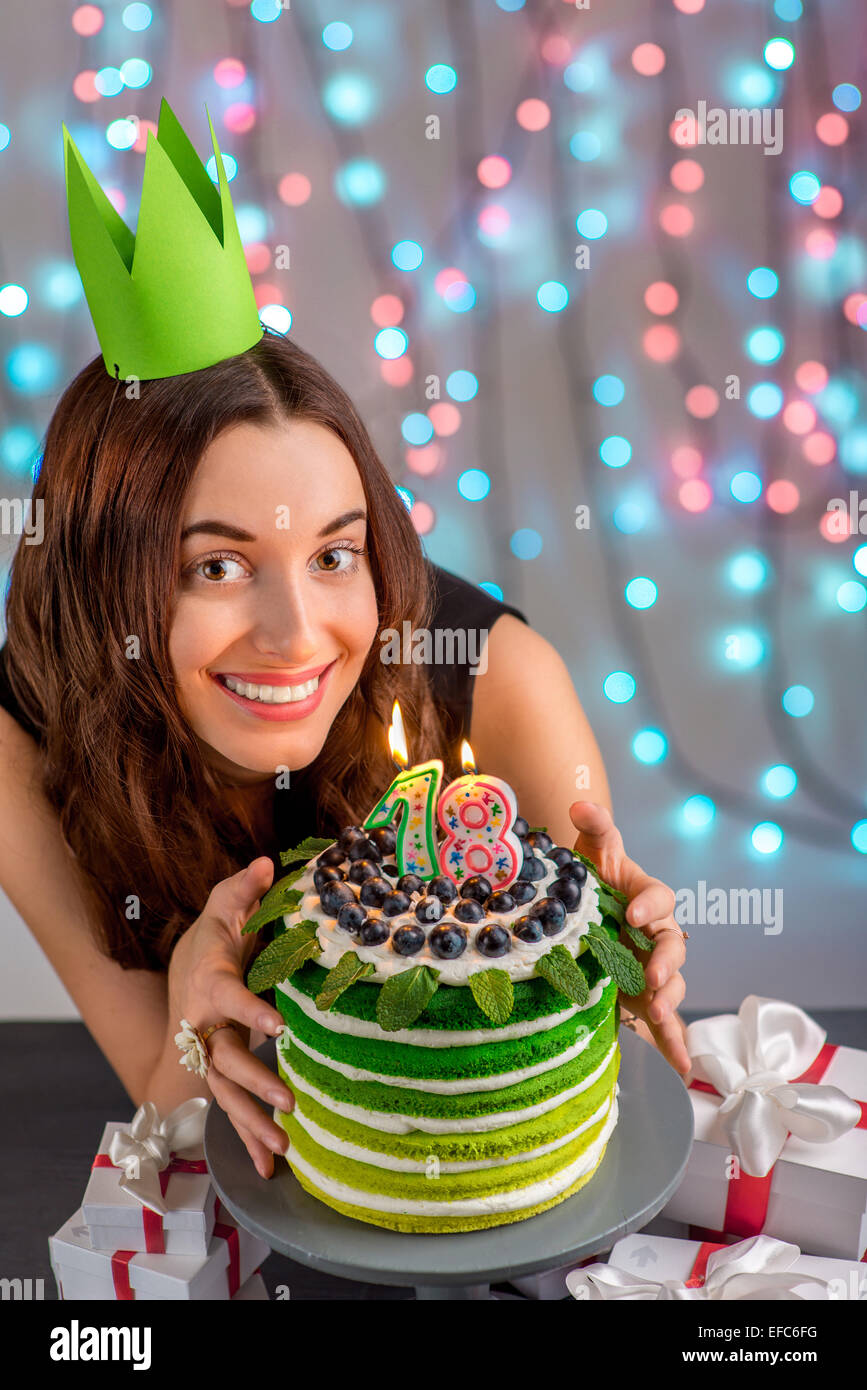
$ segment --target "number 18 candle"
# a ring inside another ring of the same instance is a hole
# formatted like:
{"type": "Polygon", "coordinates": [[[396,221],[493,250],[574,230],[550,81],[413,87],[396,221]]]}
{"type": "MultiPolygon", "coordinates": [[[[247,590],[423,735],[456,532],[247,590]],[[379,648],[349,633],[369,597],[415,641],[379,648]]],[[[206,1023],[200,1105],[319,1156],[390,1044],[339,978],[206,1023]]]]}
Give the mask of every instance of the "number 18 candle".
{"type": "Polygon", "coordinates": [[[462,744],[462,764],[468,774],[451,782],[438,801],[438,818],[447,835],[439,849],[440,870],[459,886],[468,877],[483,875],[497,888],[504,888],[518,877],[523,861],[523,847],[511,829],[517,814],[516,796],[510,786],[500,778],[476,774],[471,746],[464,740],[462,744]]]}

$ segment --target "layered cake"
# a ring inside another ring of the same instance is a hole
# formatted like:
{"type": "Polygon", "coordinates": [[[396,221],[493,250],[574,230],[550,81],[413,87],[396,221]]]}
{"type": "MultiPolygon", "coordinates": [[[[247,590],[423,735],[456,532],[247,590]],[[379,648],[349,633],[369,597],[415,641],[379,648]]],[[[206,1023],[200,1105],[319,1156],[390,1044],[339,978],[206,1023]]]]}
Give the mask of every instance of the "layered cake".
{"type": "Polygon", "coordinates": [[[304,1190],[349,1217],[394,1230],[437,1233],[467,1231],[521,1220],[552,1207],[585,1186],[597,1171],[618,1118],[618,977],[634,993],[643,986],[643,968],[618,939],[624,899],[595,876],[589,862],[517,817],[512,828],[524,853],[518,877],[503,890],[483,875],[467,875],[461,883],[442,873],[423,879],[394,863],[395,829],[348,826],[333,843],[309,840],[294,853],[295,870],[263,900],[264,918],[286,905],[275,939],[251,971],[250,988],[275,987],[275,1001],[287,1026],[277,1049],[279,1073],[296,1097],[292,1113],[274,1112],[290,1139],[286,1159],[304,1190]],[[319,851],[303,865],[296,860],[313,846],[319,851]]]}

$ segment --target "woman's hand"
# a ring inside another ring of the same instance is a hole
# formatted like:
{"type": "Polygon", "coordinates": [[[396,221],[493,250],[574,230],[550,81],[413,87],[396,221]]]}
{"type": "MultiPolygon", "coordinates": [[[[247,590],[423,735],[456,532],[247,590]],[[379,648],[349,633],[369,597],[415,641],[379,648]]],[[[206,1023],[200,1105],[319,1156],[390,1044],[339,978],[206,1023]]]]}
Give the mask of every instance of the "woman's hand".
{"type": "MultiPolygon", "coordinates": [[[[283,1031],[281,1015],[244,987],[242,981],[256,942],[256,935],[242,936],[242,928],[271,884],[274,870],[270,859],[260,856],[245,869],[215,886],[201,915],[177,942],[169,964],[168,986],[171,1021],[179,1026],[182,1017],[200,1031],[227,1019],[276,1037],[283,1031]]],[[[261,1177],[273,1176],[274,1153],[285,1153],[289,1137],[253,1100],[254,1095],[286,1112],[295,1107],[292,1092],[248,1049],[249,1034],[242,1038],[232,1027],[213,1032],[206,1044],[212,1060],[206,1079],[217,1103],[225,1111],[246,1146],[261,1177]]]]}
{"type": "Polygon", "coordinates": [[[675,896],[669,887],[648,875],[625,854],[622,839],[607,808],[593,802],[576,802],[570,808],[570,817],[579,835],[574,847],[596,864],[603,880],[626,894],[629,900],[626,915],[628,922],[655,940],[652,952],[640,951],[626,933],[621,933],[622,941],[644,964],[647,988],[638,996],[626,996],[635,1013],[645,1021],[658,1048],[677,1072],[686,1077],[692,1066],[685,1042],[684,1025],[675,1012],[685,995],[685,983],[680,971],[686,956],[683,932],[674,919],[675,896]]]}

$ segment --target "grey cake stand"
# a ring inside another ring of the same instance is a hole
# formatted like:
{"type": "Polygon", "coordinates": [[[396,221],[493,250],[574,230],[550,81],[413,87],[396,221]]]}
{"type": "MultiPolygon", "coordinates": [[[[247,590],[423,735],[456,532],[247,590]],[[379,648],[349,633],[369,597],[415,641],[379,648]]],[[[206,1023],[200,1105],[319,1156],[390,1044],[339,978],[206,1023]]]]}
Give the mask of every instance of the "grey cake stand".
{"type": "MultiPolygon", "coordinates": [[[[462,1300],[490,1298],[489,1285],[539,1273],[609,1250],[619,1238],[646,1225],[662,1209],[678,1185],[687,1164],[693,1138],[693,1113],[684,1082],[656,1049],[622,1026],[619,1031],[621,1049],[619,1118],[601,1165],[585,1189],[545,1212],[517,1223],[473,1232],[440,1235],[391,1232],[341,1215],[305,1192],[284,1160],[275,1156],[275,1177],[262,1180],[224,1111],[212,1103],[206,1121],[205,1154],[216,1192],[239,1223],[265,1240],[275,1250],[307,1266],[344,1278],[384,1285],[414,1287],[418,1299],[462,1300]]],[[[274,1043],[268,1042],[255,1055],[274,1066],[274,1043]]]]}

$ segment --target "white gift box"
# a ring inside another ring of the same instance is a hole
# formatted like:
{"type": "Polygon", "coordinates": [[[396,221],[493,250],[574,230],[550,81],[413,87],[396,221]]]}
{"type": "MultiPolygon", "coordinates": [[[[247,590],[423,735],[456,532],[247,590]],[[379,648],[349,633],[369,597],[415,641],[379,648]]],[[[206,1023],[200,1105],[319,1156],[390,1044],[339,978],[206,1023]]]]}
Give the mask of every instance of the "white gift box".
{"type": "Polygon", "coordinates": [[[49,1241],[51,1263],[58,1286],[59,1295],[63,1300],[139,1301],[226,1300],[237,1295],[270,1252],[268,1244],[239,1226],[220,1205],[212,1239],[206,1256],[155,1254],[122,1250],[111,1253],[92,1248],[81,1208],[49,1241]]]}
{"type": "MultiPolygon", "coordinates": [[[[537,1274],[510,1279],[509,1283],[525,1297],[533,1300],[544,1301],[561,1300],[569,1296],[565,1278],[576,1267],[574,1261],[537,1274]]],[[[686,1238],[689,1233],[687,1225],[658,1215],[642,1228],[646,1232],[686,1238]]],[[[580,1266],[596,1262],[606,1256],[598,1254],[581,1261],[580,1266]]]]}
{"type": "Polygon", "coordinates": [[[697,1291],[690,1296],[767,1301],[773,1289],[762,1290],[761,1279],[741,1271],[724,1292],[726,1267],[730,1278],[737,1269],[772,1272],[783,1287],[806,1301],[867,1300],[867,1266],[859,1262],[804,1255],[794,1246],[762,1235],[725,1246],[722,1261],[716,1260],[699,1242],[637,1233],[621,1239],[612,1249],[607,1266],[596,1266],[598,1284],[584,1267],[575,1268],[567,1277],[568,1291],[579,1301],[604,1301],[606,1296],[598,1283],[608,1284],[608,1297],[654,1299],[654,1286],[675,1280],[679,1288],[691,1287],[697,1291]],[[824,1286],[803,1279],[824,1281],[824,1286]],[[697,1268],[705,1273],[692,1276],[697,1268]]]}
{"type": "Polygon", "coordinates": [[[108,1165],[110,1145],[115,1135],[128,1127],[124,1122],[110,1122],[105,1126],[95,1163],[107,1165],[93,1167],[86,1188],[82,1206],[84,1221],[88,1228],[92,1248],[99,1251],[132,1250],[157,1254],[206,1256],[214,1228],[214,1204],[209,1174],[181,1171],[184,1159],[203,1162],[202,1150],[185,1151],[181,1161],[169,1165],[163,1202],[165,1213],[154,1212],[122,1187],[123,1169],[108,1165]]]}
{"type": "MultiPolygon", "coordinates": [[[[810,1142],[793,1134],[788,1137],[772,1171],[766,1216],[759,1230],[815,1254],[859,1261],[867,1249],[867,1128],[857,1127],[828,1142],[810,1142]]],[[[722,1241],[730,1187],[742,1179],[730,1176],[733,1148],[720,1119],[723,1097],[692,1085],[688,1088],[695,1119],[695,1139],[689,1162],[680,1185],[664,1209],[664,1216],[702,1228],[722,1241]]],[[[867,1097],[867,1051],[838,1046],[820,1079],[821,1086],[835,1086],[857,1101],[867,1097]]],[[[725,1235],[742,1238],[755,1230],[731,1227],[725,1235]]]]}
{"type": "Polygon", "coordinates": [[[232,1301],[271,1301],[262,1275],[256,1272],[247,1280],[233,1297],[232,1301]]]}

